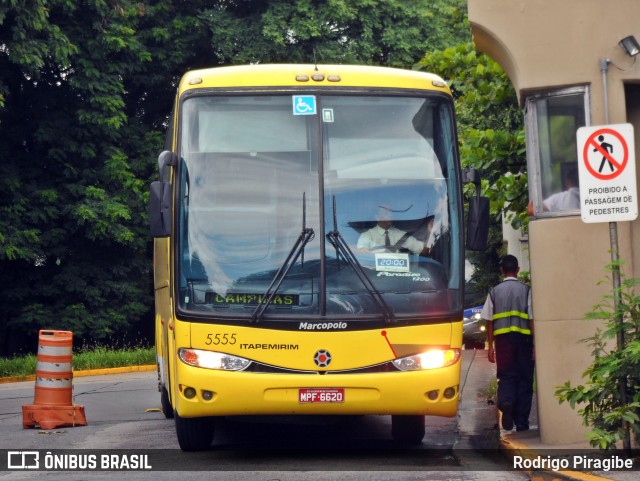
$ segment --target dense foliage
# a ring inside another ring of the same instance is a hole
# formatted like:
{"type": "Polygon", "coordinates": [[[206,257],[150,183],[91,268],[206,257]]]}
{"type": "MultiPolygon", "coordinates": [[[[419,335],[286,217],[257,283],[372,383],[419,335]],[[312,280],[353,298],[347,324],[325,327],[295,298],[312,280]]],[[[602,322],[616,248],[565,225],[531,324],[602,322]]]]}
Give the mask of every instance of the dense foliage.
{"type": "Polygon", "coordinates": [[[148,181],[155,175],[155,167],[178,78],[189,68],[253,62],[351,62],[410,68],[427,52],[470,41],[463,0],[180,0],[0,0],[0,224],[0,355],[37,343],[37,329],[71,329],[79,339],[106,339],[123,334],[149,336],[152,309],[151,258],[146,215],[148,181]]]}
{"type": "Polygon", "coordinates": [[[468,257],[477,268],[473,273],[469,289],[478,295],[468,300],[469,306],[483,303],[489,289],[499,281],[498,261],[503,254],[502,215],[506,215],[515,228],[525,227],[528,219],[525,215],[528,201],[525,142],[522,110],[519,106],[512,84],[500,66],[489,57],[476,51],[471,43],[463,43],[440,51],[428,52],[419,62],[420,68],[438,73],[449,81],[454,95],[461,148],[461,160],[463,167],[475,167],[483,177],[483,194],[489,197],[491,204],[492,223],[490,228],[489,247],[485,252],[468,252],[468,257]]]}

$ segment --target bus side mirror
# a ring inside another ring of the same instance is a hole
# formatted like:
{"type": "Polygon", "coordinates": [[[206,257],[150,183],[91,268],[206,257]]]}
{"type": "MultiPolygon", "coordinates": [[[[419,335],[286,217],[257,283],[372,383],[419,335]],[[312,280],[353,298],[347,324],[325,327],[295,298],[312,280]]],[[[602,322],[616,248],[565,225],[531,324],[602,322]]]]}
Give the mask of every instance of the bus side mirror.
{"type": "Polygon", "coordinates": [[[470,199],[468,215],[466,247],[471,250],[480,251],[485,250],[487,245],[489,222],[489,198],[481,196],[476,196],[470,199]]]}
{"type": "Polygon", "coordinates": [[[467,249],[479,251],[486,249],[487,245],[489,225],[489,199],[480,195],[481,185],[481,178],[476,169],[470,168],[462,169],[462,183],[473,183],[476,187],[476,196],[470,198],[467,225],[467,232],[466,245],[467,249]]]}
{"type": "Polygon", "coordinates": [[[153,238],[169,237],[171,233],[171,185],[169,182],[153,181],[151,185],[149,204],[150,233],[153,238]]]}
{"type": "Polygon", "coordinates": [[[171,184],[169,180],[170,175],[168,167],[175,165],[175,157],[173,153],[169,151],[163,151],[158,157],[159,174],[160,180],[152,182],[150,191],[149,206],[150,234],[153,238],[170,237],[172,227],[171,204],[171,184]]]}

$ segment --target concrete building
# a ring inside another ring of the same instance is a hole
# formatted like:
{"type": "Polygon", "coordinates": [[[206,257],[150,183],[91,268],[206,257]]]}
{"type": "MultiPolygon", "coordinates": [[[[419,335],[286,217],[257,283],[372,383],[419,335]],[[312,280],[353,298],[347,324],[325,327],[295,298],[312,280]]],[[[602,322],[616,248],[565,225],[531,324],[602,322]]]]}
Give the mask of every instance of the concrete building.
{"type": "MultiPolygon", "coordinates": [[[[582,426],[580,416],[566,404],[560,405],[554,396],[555,388],[569,379],[573,384],[582,382],[582,374],[591,361],[591,348],[579,341],[592,335],[598,324],[586,319],[585,315],[612,287],[610,283],[597,284],[605,278],[605,267],[611,260],[610,223],[583,223],[578,205],[547,208],[545,199],[569,187],[571,178],[580,160],[577,152],[576,129],[582,126],[631,123],[636,131],[634,150],[637,159],[640,121],[640,64],[619,45],[620,40],[632,34],[640,40],[640,0],[561,0],[468,0],[468,13],[476,48],[498,61],[510,78],[525,112],[529,189],[535,212],[529,227],[529,242],[536,336],[538,414],[541,439],[545,444],[556,445],[584,442],[588,429],[582,426]]],[[[616,223],[620,258],[625,261],[624,272],[626,276],[640,277],[640,220],[616,223]]]]}
{"type": "Polygon", "coordinates": [[[503,241],[506,246],[508,254],[513,255],[519,260],[520,272],[530,272],[528,237],[527,233],[522,229],[514,229],[511,224],[511,217],[512,213],[502,215],[502,227],[503,241]]]}

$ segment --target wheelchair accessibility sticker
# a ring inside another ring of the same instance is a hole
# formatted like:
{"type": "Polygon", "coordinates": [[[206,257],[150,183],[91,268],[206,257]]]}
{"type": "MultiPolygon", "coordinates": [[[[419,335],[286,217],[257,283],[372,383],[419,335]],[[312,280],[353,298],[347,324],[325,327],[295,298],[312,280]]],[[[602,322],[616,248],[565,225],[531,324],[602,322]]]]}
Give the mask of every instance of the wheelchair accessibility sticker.
{"type": "Polygon", "coordinates": [[[292,97],[293,105],[293,115],[315,115],[317,112],[316,97],[313,95],[295,95],[292,97]]]}

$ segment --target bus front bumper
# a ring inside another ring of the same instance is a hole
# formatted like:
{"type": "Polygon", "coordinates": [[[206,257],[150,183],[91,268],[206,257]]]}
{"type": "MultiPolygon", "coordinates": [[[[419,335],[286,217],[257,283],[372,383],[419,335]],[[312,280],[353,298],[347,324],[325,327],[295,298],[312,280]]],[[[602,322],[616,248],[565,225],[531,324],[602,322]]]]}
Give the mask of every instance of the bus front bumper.
{"type": "Polygon", "coordinates": [[[459,397],[460,360],[453,365],[445,368],[406,372],[395,372],[371,374],[277,374],[221,371],[199,368],[178,363],[177,378],[173,400],[174,408],[179,415],[185,418],[211,416],[253,415],[356,414],[403,415],[421,414],[450,417],[456,415],[459,397]]]}

